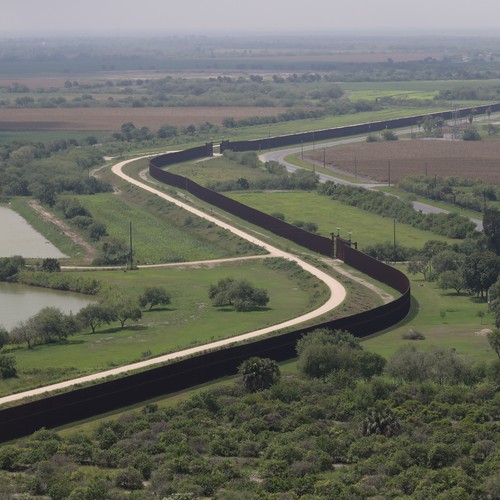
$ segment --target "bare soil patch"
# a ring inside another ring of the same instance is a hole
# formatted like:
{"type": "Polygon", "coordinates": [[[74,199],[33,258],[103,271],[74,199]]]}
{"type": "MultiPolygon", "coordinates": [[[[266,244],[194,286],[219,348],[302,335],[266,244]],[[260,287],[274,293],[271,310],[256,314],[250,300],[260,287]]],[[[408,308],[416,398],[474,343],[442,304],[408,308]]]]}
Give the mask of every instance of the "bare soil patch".
{"type": "Polygon", "coordinates": [[[391,182],[396,182],[410,175],[447,176],[457,176],[478,179],[491,184],[500,184],[500,140],[468,141],[415,139],[411,140],[388,141],[371,143],[360,143],[330,148],[325,151],[317,149],[314,153],[305,154],[305,158],[323,165],[324,154],[326,162],[326,168],[335,171],[341,171],[351,175],[357,175],[379,182],[387,182],[389,178],[389,169],[391,182]]]}
{"type": "Polygon", "coordinates": [[[123,123],[131,122],[137,127],[148,127],[153,130],[157,130],[161,125],[168,124],[177,126],[196,125],[209,122],[220,126],[224,118],[231,117],[238,119],[253,116],[274,116],[284,112],[286,108],[276,107],[176,107],[152,108],[102,108],[68,108],[46,109],[2,109],[0,113],[0,130],[58,130],[81,131],[118,131],[123,123]]]}

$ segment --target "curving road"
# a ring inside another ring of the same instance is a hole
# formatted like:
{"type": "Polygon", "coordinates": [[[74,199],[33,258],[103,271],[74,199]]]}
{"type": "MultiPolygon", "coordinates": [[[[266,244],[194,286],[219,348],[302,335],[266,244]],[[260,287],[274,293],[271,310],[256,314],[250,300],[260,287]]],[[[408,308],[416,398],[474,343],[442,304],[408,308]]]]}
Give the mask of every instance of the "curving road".
{"type": "Polygon", "coordinates": [[[327,274],[307,263],[290,253],[281,250],[257,238],[191,206],[125,174],[122,170],[125,165],[136,160],[157,155],[149,155],[138,158],[122,161],[112,167],[113,173],[125,180],[162,198],[237,235],[242,238],[266,249],[271,256],[282,257],[294,261],[305,270],[322,280],[330,290],[330,297],[321,307],[305,314],[282,323],[226,339],[168,354],[158,357],[90,375],[7,396],[0,399],[0,405],[7,403],[89,382],[98,380],[151,366],[194,354],[228,345],[237,342],[253,338],[316,318],[330,311],[342,303],[346,296],[346,291],[342,284],[327,274]]]}

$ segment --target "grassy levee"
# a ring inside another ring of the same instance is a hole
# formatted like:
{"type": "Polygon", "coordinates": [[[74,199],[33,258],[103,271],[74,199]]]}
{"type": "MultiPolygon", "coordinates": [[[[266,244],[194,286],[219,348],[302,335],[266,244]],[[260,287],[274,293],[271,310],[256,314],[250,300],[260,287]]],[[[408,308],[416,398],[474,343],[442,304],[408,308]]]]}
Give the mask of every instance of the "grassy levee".
{"type": "Polygon", "coordinates": [[[109,235],[127,241],[129,230],[129,223],[132,223],[132,233],[134,260],[135,264],[156,264],[160,263],[205,260],[266,253],[259,248],[206,221],[188,214],[174,205],[134,187],[125,187],[121,195],[103,194],[86,197],[79,197],[80,202],[86,207],[96,220],[104,221],[109,235]]]}

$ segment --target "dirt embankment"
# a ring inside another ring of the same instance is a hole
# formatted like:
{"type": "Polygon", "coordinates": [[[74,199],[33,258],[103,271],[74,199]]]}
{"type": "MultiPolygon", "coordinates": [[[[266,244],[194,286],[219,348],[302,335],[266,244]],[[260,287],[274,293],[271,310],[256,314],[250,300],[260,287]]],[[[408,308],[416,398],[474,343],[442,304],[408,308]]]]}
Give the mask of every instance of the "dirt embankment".
{"type": "Polygon", "coordinates": [[[96,250],[87,242],[84,239],[81,235],[76,232],[63,221],[55,216],[55,215],[49,212],[36,200],[31,200],[30,203],[31,208],[41,217],[45,220],[55,225],[69,238],[76,244],[82,247],[85,253],[84,256],[84,261],[87,263],[91,263],[96,256],[96,250]]]}

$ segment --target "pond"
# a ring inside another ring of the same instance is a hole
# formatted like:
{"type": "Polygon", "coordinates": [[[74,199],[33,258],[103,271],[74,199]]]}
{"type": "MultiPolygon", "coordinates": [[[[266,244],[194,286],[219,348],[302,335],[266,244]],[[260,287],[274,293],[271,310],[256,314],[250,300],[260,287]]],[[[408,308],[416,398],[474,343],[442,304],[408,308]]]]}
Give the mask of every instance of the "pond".
{"type": "Polygon", "coordinates": [[[53,245],[45,239],[45,237],[36,231],[15,211],[5,206],[0,206],[0,257],[10,257],[14,255],[20,255],[26,258],[61,258],[66,256],[62,253],[53,245]]]}
{"type": "Polygon", "coordinates": [[[92,298],[86,295],[75,293],[58,291],[18,284],[0,282],[0,325],[9,330],[16,326],[19,322],[37,314],[43,307],[56,307],[68,315],[71,312],[76,313],[82,308],[92,302],[92,298]]]}

